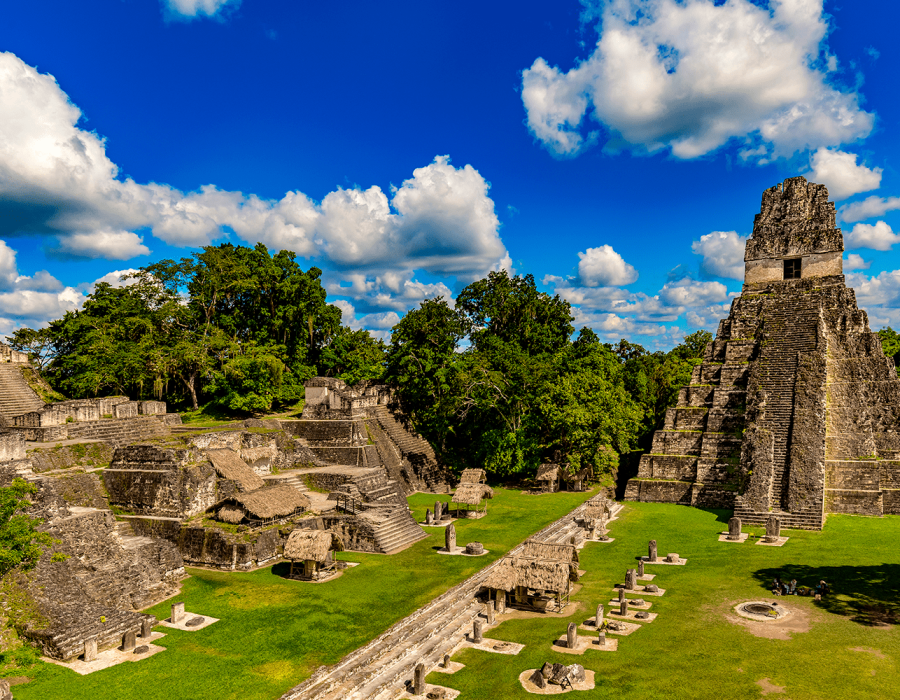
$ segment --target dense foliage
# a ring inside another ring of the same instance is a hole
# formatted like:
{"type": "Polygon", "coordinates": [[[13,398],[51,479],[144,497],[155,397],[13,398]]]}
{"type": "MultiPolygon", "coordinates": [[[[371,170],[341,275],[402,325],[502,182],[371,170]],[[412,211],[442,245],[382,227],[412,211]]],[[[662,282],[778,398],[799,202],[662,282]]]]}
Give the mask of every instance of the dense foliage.
{"type": "Polygon", "coordinates": [[[395,325],[390,346],[362,331],[341,326],[341,310],[327,303],[319,269],[302,270],[288,250],[273,255],[261,244],[251,248],[226,244],[207,248],[179,261],[166,260],[143,269],[126,287],[99,284],[82,307],[42,330],[20,329],[12,337],[13,346],[31,353],[55,389],[73,398],[122,393],[134,398],[164,397],[172,404],[192,407],[211,402],[229,412],[262,413],[302,398],[304,381],[313,376],[335,376],[351,383],[378,378],[391,383],[412,427],[428,439],[445,462],[458,469],[475,463],[497,476],[532,474],[543,461],[561,461],[576,470],[586,466],[605,474],[617,467],[620,457],[648,444],[712,337],[705,330],[693,334],[672,351],[652,353],[633,343],[604,344],[588,327],[575,332],[569,303],[538,290],[533,277],[494,272],[464,288],[452,303],[440,297],[426,300],[395,325]]]}
{"type": "Polygon", "coordinates": [[[143,269],[129,285],[119,288],[101,282],[79,311],[71,312],[42,330],[21,329],[12,334],[12,345],[31,354],[55,389],[72,398],[124,393],[134,399],[160,397],[195,408],[210,400],[228,410],[246,413],[271,410],[275,406],[293,403],[303,395],[303,381],[317,375],[336,376],[352,382],[381,376],[383,345],[364,331],[352,331],[341,326],[341,310],[327,303],[318,268],[302,271],[289,250],[272,255],[261,243],[254,248],[226,244],[207,248],[179,261],[165,260],[143,269]]]}
{"type": "Polygon", "coordinates": [[[50,535],[36,530],[41,521],[21,511],[32,504],[28,497],[37,491],[37,487],[20,478],[15,478],[10,487],[0,487],[0,577],[4,576],[14,568],[20,565],[27,569],[36,563],[45,548],[54,542],[50,535]]]}
{"type": "Polygon", "coordinates": [[[623,341],[615,346],[602,343],[594,332],[584,327],[574,339],[569,303],[538,291],[532,276],[511,277],[501,270],[464,288],[452,306],[441,297],[426,301],[396,324],[387,356],[385,378],[396,386],[399,400],[415,428],[432,442],[446,462],[459,468],[475,463],[497,476],[533,473],[541,462],[560,459],[574,469],[591,466],[596,473],[607,473],[618,465],[619,457],[647,442],[653,430],[661,426],[667,408],[674,404],[679,387],[688,382],[692,368],[700,362],[710,334],[701,330],[668,353],[648,353],[643,347],[623,341]]]}

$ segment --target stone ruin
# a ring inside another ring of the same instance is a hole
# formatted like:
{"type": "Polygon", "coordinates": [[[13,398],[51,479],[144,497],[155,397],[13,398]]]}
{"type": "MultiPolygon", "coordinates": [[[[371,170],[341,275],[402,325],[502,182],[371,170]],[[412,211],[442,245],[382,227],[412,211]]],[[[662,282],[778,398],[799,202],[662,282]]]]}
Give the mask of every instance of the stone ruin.
{"type": "Polygon", "coordinates": [[[664,427],[655,433],[651,451],[641,457],[638,475],[627,483],[626,500],[667,502],[704,507],[730,507],[744,523],[762,524],[773,514],[785,528],[821,529],[827,513],[879,515],[900,513],[900,383],[893,361],[884,355],[879,337],[870,330],[866,313],[857,307],[854,291],[846,286],[842,272],[843,236],[835,224],[835,209],[825,188],[797,176],[765,191],[745,253],[745,278],[742,295],[733,300],[729,316],[720,322],[716,339],[707,346],[703,363],[695,368],[689,385],[681,389],[677,407],[668,410],[664,427]]]}
{"type": "Polygon", "coordinates": [[[528,680],[540,689],[545,689],[549,685],[554,685],[564,689],[574,687],[575,684],[584,682],[587,678],[583,667],[579,664],[574,664],[567,666],[560,663],[552,663],[547,662],[539,669],[535,670],[528,680]]]}

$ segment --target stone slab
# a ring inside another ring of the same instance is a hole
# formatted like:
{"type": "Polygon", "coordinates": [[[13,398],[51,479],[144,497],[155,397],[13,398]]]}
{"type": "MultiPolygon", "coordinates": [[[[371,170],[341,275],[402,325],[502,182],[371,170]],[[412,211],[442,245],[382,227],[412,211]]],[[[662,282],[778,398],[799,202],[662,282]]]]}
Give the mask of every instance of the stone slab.
{"type": "Polygon", "coordinates": [[[639,581],[651,581],[657,576],[654,574],[646,574],[637,577],[639,581]]]}
{"type": "Polygon", "coordinates": [[[464,646],[474,649],[507,655],[518,655],[526,645],[499,640],[483,638],[481,642],[477,644],[469,640],[467,635],[467,640],[464,646]],[[500,649],[495,649],[494,646],[503,644],[508,645],[500,649]]]}
{"type": "Polygon", "coordinates": [[[132,651],[124,652],[117,648],[99,651],[95,660],[90,662],[85,662],[79,658],[69,661],[63,661],[42,656],[40,660],[67,668],[81,675],[85,675],[123,663],[140,661],[166,650],[166,647],[158,646],[152,643],[165,636],[165,633],[153,632],[149,639],[137,637],[138,646],[145,645],[149,647],[147,652],[140,654],[136,654],[132,651]]]}
{"type": "Polygon", "coordinates": [[[461,693],[461,691],[446,687],[425,683],[425,693],[421,695],[414,695],[408,691],[404,691],[401,695],[395,696],[399,699],[407,700],[405,699],[423,700],[427,697],[428,693],[437,690],[444,690],[444,700],[455,700],[461,693]]]}
{"type": "Polygon", "coordinates": [[[618,620],[632,620],[643,623],[649,623],[656,619],[658,615],[657,613],[648,613],[648,618],[637,618],[636,615],[642,610],[638,609],[629,609],[624,617],[621,615],[618,610],[608,612],[606,615],[611,618],[615,618],[618,620]]]}
{"type": "Polygon", "coordinates": [[[468,554],[465,550],[465,546],[461,547],[457,546],[452,552],[448,552],[443,548],[436,550],[438,554],[444,555],[455,556],[478,557],[483,556],[491,551],[486,549],[480,554],[468,554]]]}
{"type": "MultiPolygon", "coordinates": [[[[652,607],[653,603],[649,601],[645,601],[644,606],[633,606],[629,605],[629,609],[638,610],[647,610],[652,607]]],[[[618,609],[620,605],[620,601],[617,599],[615,599],[610,601],[607,611],[611,609],[618,609]]],[[[633,600],[626,597],[626,601],[633,600]]]]}
{"type": "Polygon", "coordinates": [[[596,637],[580,636],[576,636],[576,646],[574,650],[567,647],[567,637],[564,633],[562,636],[552,642],[552,651],[563,653],[577,655],[582,655],[586,650],[593,649],[599,651],[617,651],[618,645],[618,640],[607,638],[605,646],[601,647],[596,637]]]}
{"type": "Polygon", "coordinates": [[[657,561],[653,562],[649,561],[649,557],[644,556],[640,558],[644,561],[645,566],[648,565],[685,565],[689,561],[685,558],[680,558],[679,562],[668,562],[664,560],[664,557],[659,557],[657,561]]]}
{"type": "Polygon", "coordinates": [[[746,541],[749,537],[749,533],[741,533],[738,540],[727,539],[728,532],[724,532],[719,534],[718,541],[721,542],[742,543],[746,541]]]}
{"type": "Polygon", "coordinates": [[[585,538],[584,543],[591,542],[606,544],[614,542],[616,539],[611,537],[606,540],[602,540],[594,538],[585,538]]]}
{"type": "Polygon", "coordinates": [[[172,623],[170,618],[160,621],[159,625],[184,631],[192,632],[201,630],[219,621],[221,619],[198,614],[193,612],[185,611],[184,616],[180,622],[176,623],[172,623]],[[189,627],[185,624],[195,616],[200,616],[204,617],[204,622],[196,626],[189,627]]]}
{"type": "Polygon", "coordinates": [[[756,545],[760,545],[774,547],[781,547],[791,538],[787,537],[780,537],[774,542],[765,542],[762,537],[755,542],[756,545]]]}
{"type": "MultiPolygon", "coordinates": [[[[606,630],[607,635],[627,636],[642,628],[642,625],[625,621],[621,618],[614,620],[625,628],[619,632],[608,628],[606,630]]],[[[594,618],[590,618],[588,623],[580,625],[578,629],[586,630],[595,634],[597,633],[596,628],[592,625],[594,618]]]]}
{"type": "MultiPolygon", "coordinates": [[[[655,592],[650,592],[643,589],[636,589],[632,591],[628,591],[628,593],[633,594],[639,594],[643,597],[644,596],[653,596],[658,597],[663,595],[666,591],[666,589],[660,589],[655,592]]],[[[612,589],[617,592],[620,588],[624,588],[624,584],[619,584],[612,589]]]]}
{"type": "Polygon", "coordinates": [[[595,689],[594,672],[585,668],[585,680],[572,686],[568,686],[564,689],[560,686],[549,684],[544,689],[540,689],[529,680],[536,669],[529,669],[519,674],[519,681],[525,691],[532,694],[549,695],[555,695],[575,691],[583,691],[595,689]]]}
{"type": "Polygon", "coordinates": [[[439,665],[430,671],[434,672],[449,674],[453,674],[466,667],[465,665],[459,662],[451,661],[449,663],[448,667],[445,668],[439,665]]]}
{"type": "Polygon", "coordinates": [[[421,527],[426,527],[445,528],[451,524],[456,522],[458,518],[452,518],[448,520],[443,520],[439,523],[427,523],[423,521],[418,523],[421,527]]]}

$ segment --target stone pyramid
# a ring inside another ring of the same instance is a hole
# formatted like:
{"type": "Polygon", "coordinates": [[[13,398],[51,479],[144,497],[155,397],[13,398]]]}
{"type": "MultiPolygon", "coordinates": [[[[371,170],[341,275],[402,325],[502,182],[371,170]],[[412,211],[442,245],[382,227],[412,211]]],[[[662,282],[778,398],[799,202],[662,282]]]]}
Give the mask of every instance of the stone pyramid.
{"type": "Polygon", "coordinates": [[[733,300],[729,316],[720,322],[715,340],[708,345],[703,363],[694,369],[690,385],[681,388],[677,407],[669,410],[663,428],[655,433],[650,452],[642,456],[637,476],[628,481],[625,500],[680,503],[702,507],[732,508],[744,522],[761,523],[771,514],[779,515],[783,527],[821,529],[827,512],[873,515],[900,514],[900,382],[892,360],[884,356],[878,335],[870,331],[866,312],[857,308],[854,291],[846,286],[842,270],[843,235],[835,226],[835,210],[825,187],[796,176],[766,190],[745,253],[745,279],[741,296],[733,300]]]}

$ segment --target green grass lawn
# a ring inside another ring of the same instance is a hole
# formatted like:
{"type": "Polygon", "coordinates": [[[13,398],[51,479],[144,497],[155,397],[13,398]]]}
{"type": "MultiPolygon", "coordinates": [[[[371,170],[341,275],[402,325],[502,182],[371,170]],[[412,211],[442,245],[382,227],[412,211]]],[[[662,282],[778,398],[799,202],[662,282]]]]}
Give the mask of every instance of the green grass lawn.
{"type": "MultiPolygon", "coordinates": [[[[562,493],[549,496],[528,496],[512,490],[496,489],[485,519],[456,522],[458,542],[481,541],[491,553],[478,558],[440,556],[433,550],[443,545],[444,530],[428,528],[433,534],[398,555],[388,556],[344,552],[338,558],[362,563],[334,581],[318,584],[289,581],[274,574],[272,567],[249,573],[231,573],[192,569],[179,597],[190,612],[220,618],[220,622],[195,633],[158,627],[168,635],[156,643],[168,649],[145,661],[121,664],[83,677],[59,666],[41,663],[26,672],[35,680],[15,688],[16,700],[66,700],[112,698],[116,700],[230,699],[271,700],[310,675],[321,664],[332,664],[452,586],[474,573],[532,534],[562,516],[591,495],[562,493]]],[[[418,494],[408,499],[419,521],[438,497],[418,494]]],[[[150,610],[161,619],[169,616],[169,601],[150,610]]],[[[12,670],[5,675],[23,675],[21,670],[12,670]]],[[[287,564],[278,564],[274,572],[285,570],[287,564]]]]}
{"type": "MultiPolygon", "coordinates": [[[[579,663],[596,672],[596,689],[579,697],[629,699],[712,698],[718,700],[759,699],[763,693],[757,681],[766,678],[785,692],[767,695],[773,700],[887,699],[900,697],[900,517],[870,518],[830,515],[823,532],[783,531],[792,538],[781,548],[757,546],[753,537],[743,544],[718,543],[716,533],[726,529],[729,513],[658,504],[627,504],[619,520],[611,524],[612,544],[588,543],[581,552],[582,588],[572,599],[581,602],[581,610],[567,618],[512,619],[489,631],[488,637],[527,644],[519,656],[506,656],[467,649],[452,657],[467,666],[452,676],[433,672],[427,681],[463,690],[464,700],[534,698],[518,685],[518,675],[526,669],[540,667],[544,662],[579,663]],[[550,642],[563,634],[570,620],[580,624],[592,615],[597,604],[610,602],[613,584],[624,581],[626,569],[636,566],[636,556],[646,553],[649,539],[658,539],[660,556],[673,551],[689,559],[687,566],[646,566],[666,595],[646,598],[660,617],[628,637],[619,637],[618,652],[587,651],[582,657],[551,651],[550,642]],[[798,611],[793,620],[809,622],[787,639],[763,638],[725,619],[737,603],[753,599],[776,600],[798,611]],[[819,603],[804,597],[773,598],[767,590],[775,574],[813,587],[822,578],[833,586],[834,594],[819,603]]],[[[744,528],[759,535],[763,528],[744,528]]]]}

